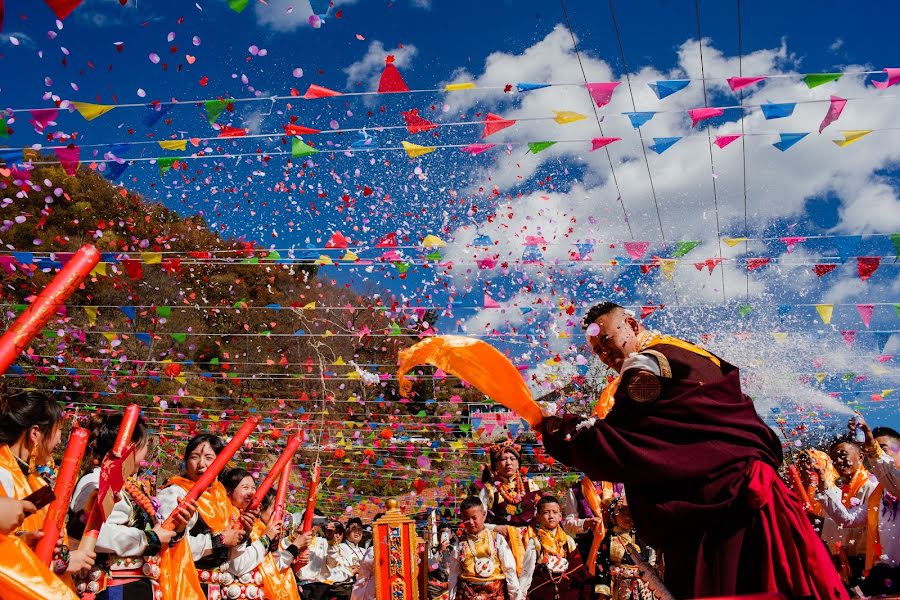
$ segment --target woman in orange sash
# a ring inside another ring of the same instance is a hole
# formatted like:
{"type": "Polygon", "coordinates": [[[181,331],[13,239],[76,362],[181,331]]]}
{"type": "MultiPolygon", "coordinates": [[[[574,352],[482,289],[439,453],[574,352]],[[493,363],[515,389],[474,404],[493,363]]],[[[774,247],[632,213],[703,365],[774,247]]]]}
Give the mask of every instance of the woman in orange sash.
{"type": "MultiPolygon", "coordinates": [[[[267,600],[300,600],[300,596],[297,581],[291,566],[297,556],[308,547],[311,535],[300,532],[293,540],[280,535],[270,538],[268,552],[259,567],[259,572],[262,578],[262,585],[267,600]]],[[[272,520],[275,507],[276,491],[271,488],[264,497],[260,505],[259,519],[255,524],[251,534],[251,539],[255,541],[260,539],[265,534],[268,538],[270,533],[274,531],[272,520]]]]}
{"type": "MultiPolygon", "coordinates": [[[[49,484],[37,472],[37,467],[51,462],[53,452],[61,440],[61,428],[64,418],[64,414],[59,404],[41,392],[28,391],[0,398],[0,496],[19,499],[23,499],[49,484]]],[[[92,567],[95,557],[94,553],[69,551],[64,535],[54,554],[52,569],[57,574],[73,573],[92,567]]],[[[15,532],[28,546],[33,546],[41,537],[48,506],[27,517],[15,532]]]]}

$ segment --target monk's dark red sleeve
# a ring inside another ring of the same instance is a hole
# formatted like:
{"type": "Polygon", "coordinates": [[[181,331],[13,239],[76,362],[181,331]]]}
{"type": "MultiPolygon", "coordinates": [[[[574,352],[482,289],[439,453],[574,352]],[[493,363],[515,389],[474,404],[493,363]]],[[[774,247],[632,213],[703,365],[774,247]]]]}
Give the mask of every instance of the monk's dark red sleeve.
{"type": "Polygon", "coordinates": [[[620,436],[609,424],[602,420],[567,414],[561,417],[547,417],[543,425],[543,442],[546,449],[551,456],[568,466],[576,468],[595,481],[623,481],[626,467],[623,457],[630,454],[620,436]]]}

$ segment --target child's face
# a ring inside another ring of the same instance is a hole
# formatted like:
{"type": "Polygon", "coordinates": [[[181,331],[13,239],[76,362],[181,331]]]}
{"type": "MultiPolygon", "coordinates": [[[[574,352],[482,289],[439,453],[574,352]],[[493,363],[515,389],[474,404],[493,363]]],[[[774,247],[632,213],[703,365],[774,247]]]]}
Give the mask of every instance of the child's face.
{"type": "Polygon", "coordinates": [[[633,522],[628,505],[621,501],[620,504],[617,508],[615,515],[615,521],[617,526],[623,529],[629,529],[633,528],[633,522]]]}
{"type": "Polygon", "coordinates": [[[471,535],[475,535],[479,533],[484,529],[485,513],[482,507],[479,506],[466,509],[461,514],[462,523],[467,534],[471,535]]]}
{"type": "Polygon", "coordinates": [[[562,517],[560,505],[554,502],[549,502],[541,506],[538,516],[539,523],[544,529],[553,530],[558,526],[561,521],[562,517]]]}

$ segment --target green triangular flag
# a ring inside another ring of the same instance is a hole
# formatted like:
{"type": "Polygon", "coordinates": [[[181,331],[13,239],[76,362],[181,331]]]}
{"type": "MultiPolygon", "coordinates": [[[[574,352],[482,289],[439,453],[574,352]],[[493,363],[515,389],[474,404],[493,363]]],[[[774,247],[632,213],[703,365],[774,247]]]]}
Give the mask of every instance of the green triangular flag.
{"type": "Polygon", "coordinates": [[[439,261],[442,257],[441,253],[437,250],[436,250],[425,256],[427,260],[435,261],[439,261]]]}
{"type": "Polygon", "coordinates": [[[391,327],[390,328],[389,335],[394,336],[403,334],[401,329],[397,323],[392,323],[391,327]]]}
{"type": "Polygon", "coordinates": [[[900,318],[900,304],[895,304],[894,307],[898,318],[900,318]]]}
{"type": "Polygon", "coordinates": [[[228,0],[228,4],[231,9],[235,12],[240,13],[247,7],[249,0],[228,0]]]}
{"type": "Polygon", "coordinates": [[[5,117],[0,117],[0,137],[7,138],[9,133],[5,117]]]}
{"type": "Polygon", "coordinates": [[[744,304],[739,306],[739,314],[741,318],[745,317],[751,312],[753,308],[752,305],[744,304]]]}
{"type": "Polygon", "coordinates": [[[171,307],[167,306],[159,306],[155,309],[156,313],[159,317],[168,318],[171,314],[171,307]]]}
{"type": "Polygon", "coordinates": [[[891,234],[890,238],[894,246],[896,254],[895,260],[900,259],[900,233],[891,234]]]}
{"type": "Polygon", "coordinates": [[[170,158],[157,158],[157,165],[159,169],[159,174],[163,175],[172,168],[173,165],[178,159],[174,157],[170,158]]]}
{"type": "Polygon", "coordinates": [[[556,142],[552,141],[543,141],[541,142],[532,142],[528,143],[528,148],[531,153],[536,154],[556,144],[556,142]]]}
{"type": "Polygon", "coordinates": [[[186,338],[186,333],[170,333],[170,336],[176,341],[181,343],[185,342],[186,338]]]}
{"type": "Polygon", "coordinates": [[[231,100],[209,100],[205,102],[209,124],[212,125],[226,108],[230,101],[231,100]]]}
{"type": "Polygon", "coordinates": [[[701,243],[700,241],[682,241],[678,242],[675,250],[671,258],[677,258],[681,257],[685,255],[701,243]]]}
{"type": "Polygon", "coordinates": [[[399,263],[395,263],[395,265],[397,269],[400,274],[403,274],[407,272],[411,265],[410,263],[404,262],[397,262],[399,263]]]}
{"type": "Polygon", "coordinates": [[[291,153],[292,157],[299,157],[306,156],[318,153],[318,150],[308,145],[298,138],[294,137],[292,140],[292,146],[291,153]]]}
{"type": "Polygon", "coordinates": [[[830,82],[835,81],[841,78],[842,73],[822,73],[818,74],[809,74],[804,77],[804,81],[810,90],[811,89],[830,82]]]}
{"type": "Polygon", "coordinates": [[[280,260],[281,256],[278,252],[273,250],[266,256],[264,260],[273,260],[271,261],[280,260]]]}

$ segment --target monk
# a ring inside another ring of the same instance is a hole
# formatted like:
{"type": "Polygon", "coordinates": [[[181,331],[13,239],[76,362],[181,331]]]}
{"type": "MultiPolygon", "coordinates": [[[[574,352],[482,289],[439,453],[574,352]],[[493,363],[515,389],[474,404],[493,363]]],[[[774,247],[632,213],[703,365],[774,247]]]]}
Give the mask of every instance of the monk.
{"type": "Polygon", "coordinates": [[[796,496],[783,484],[776,472],[782,461],[781,442],[756,414],[751,399],[742,394],[738,369],[694,344],[646,330],[633,314],[616,304],[605,302],[592,307],[584,320],[588,344],[604,363],[619,373],[612,409],[603,420],[570,414],[545,418],[541,426],[544,446],[553,457],[584,472],[590,479],[624,482],[635,527],[647,544],[662,551],[665,564],[665,583],[675,598],[777,592],[794,597],[849,598],[824,548],[810,525],[796,496]]]}

